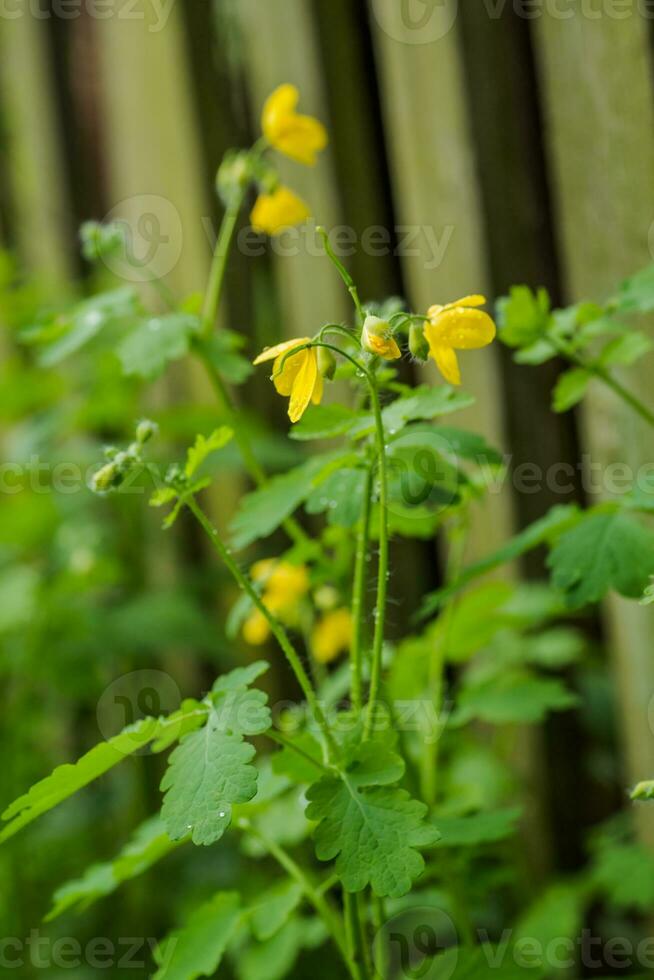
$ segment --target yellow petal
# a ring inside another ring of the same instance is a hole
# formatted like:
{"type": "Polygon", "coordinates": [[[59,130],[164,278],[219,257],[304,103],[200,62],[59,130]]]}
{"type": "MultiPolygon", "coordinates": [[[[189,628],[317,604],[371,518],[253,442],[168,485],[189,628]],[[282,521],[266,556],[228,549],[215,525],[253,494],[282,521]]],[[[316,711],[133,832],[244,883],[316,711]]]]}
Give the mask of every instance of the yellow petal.
{"type": "Polygon", "coordinates": [[[302,115],[295,112],[299,99],[299,93],[295,85],[285,84],[278,87],[271,95],[265,103],[262,115],[262,129],[269,143],[290,158],[307,165],[315,165],[317,153],[327,145],[328,139],[325,127],[314,117],[302,115]]]}
{"type": "Polygon", "coordinates": [[[436,343],[432,344],[430,340],[430,353],[443,377],[452,385],[461,385],[461,379],[460,371],[456,354],[453,348],[443,343],[436,343]]]}
{"type": "Polygon", "coordinates": [[[266,642],[270,634],[270,627],[265,617],[258,609],[254,609],[243,625],[243,637],[248,644],[255,645],[261,645],[266,642]]]}
{"type": "Polygon", "coordinates": [[[320,372],[318,372],[311,399],[311,402],[316,405],[321,403],[324,391],[324,380],[320,372]]]}
{"type": "Polygon", "coordinates": [[[494,322],[488,314],[480,310],[460,306],[450,308],[446,308],[431,317],[425,324],[425,335],[429,343],[441,343],[457,349],[475,349],[483,347],[491,343],[495,336],[496,330],[494,322]]]}
{"type": "Polygon", "coordinates": [[[294,354],[282,354],[275,360],[273,368],[272,379],[276,390],[281,396],[288,397],[291,395],[296,379],[306,360],[310,355],[310,350],[303,349],[294,354]]]}
{"type": "Polygon", "coordinates": [[[276,358],[287,351],[304,344],[310,342],[310,338],[298,338],[296,339],[284,341],[272,347],[266,348],[253,362],[254,365],[258,365],[266,361],[272,360],[276,358]]]}
{"type": "Polygon", "coordinates": [[[347,652],[351,646],[353,628],[351,615],[348,609],[342,608],[326,614],[316,625],[313,631],[311,641],[311,648],[314,658],[320,663],[329,663],[341,653],[347,652]]]}
{"type": "Polygon", "coordinates": [[[484,306],[487,301],[485,296],[478,294],[471,294],[445,305],[444,309],[448,309],[459,306],[464,307],[477,307],[484,306]]]}
{"type": "Polygon", "coordinates": [[[495,324],[488,314],[480,310],[459,306],[443,311],[437,319],[437,327],[442,341],[457,349],[476,349],[484,347],[492,342],[496,333],[495,324]]]}
{"type": "Polygon", "coordinates": [[[319,377],[315,350],[307,350],[304,362],[297,373],[293,383],[288,410],[288,414],[292,423],[297,422],[302,416],[313,397],[317,379],[319,377]]]}
{"type": "Polygon", "coordinates": [[[372,350],[376,355],[388,360],[393,360],[401,357],[401,352],[396,342],[393,337],[384,338],[380,337],[370,336],[369,341],[372,350]]]}
{"type": "Polygon", "coordinates": [[[252,210],[250,217],[251,224],[254,230],[272,236],[279,234],[287,228],[303,223],[310,217],[311,213],[307,205],[301,198],[288,188],[281,186],[270,194],[263,193],[259,195],[252,210]]]}
{"type": "Polygon", "coordinates": [[[272,142],[271,135],[274,135],[281,121],[295,110],[300,98],[298,89],[292,84],[286,83],[277,87],[266,99],[262,112],[261,124],[264,135],[272,142]]]}

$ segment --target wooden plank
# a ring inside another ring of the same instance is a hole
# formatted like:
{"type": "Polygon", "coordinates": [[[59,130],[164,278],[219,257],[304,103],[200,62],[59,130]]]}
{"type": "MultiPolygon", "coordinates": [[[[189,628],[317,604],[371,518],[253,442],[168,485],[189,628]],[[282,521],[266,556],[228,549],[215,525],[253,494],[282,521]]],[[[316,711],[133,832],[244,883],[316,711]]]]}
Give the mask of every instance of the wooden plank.
{"type": "MultiPolygon", "coordinates": [[[[420,255],[404,254],[403,267],[411,304],[417,310],[467,294],[487,291],[490,281],[486,259],[480,193],[475,171],[475,156],[469,128],[454,0],[448,0],[436,18],[445,31],[435,31],[429,23],[421,28],[401,21],[396,0],[371,0],[371,14],[377,50],[397,218],[416,237],[412,247],[420,247],[420,255]]],[[[502,411],[503,400],[498,351],[494,347],[464,356],[462,366],[465,389],[476,395],[477,405],[458,416],[461,424],[484,434],[491,443],[506,449],[502,411]]],[[[468,552],[469,559],[493,550],[510,535],[513,523],[510,493],[505,489],[490,494],[482,513],[476,514],[468,552]]],[[[426,377],[437,380],[431,366],[426,377]]]]}
{"type": "Polygon", "coordinates": [[[46,36],[46,22],[25,11],[14,19],[0,18],[0,94],[7,147],[7,170],[11,185],[12,226],[19,252],[28,269],[51,283],[64,283],[72,272],[70,213],[62,148],[58,131],[57,109],[54,97],[54,83],[46,36]]]}
{"type": "MultiPolygon", "coordinates": [[[[324,84],[311,8],[304,0],[242,0],[239,5],[250,88],[253,118],[257,128],[262,105],[267,95],[279,84],[290,81],[301,90],[302,110],[320,118],[329,126],[324,84]]],[[[283,324],[281,328],[288,337],[312,334],[325,322],[337,320],[350,315],[349,299],[309,225],[306,232],[293,237],[289,256],[275,256],[275,269],[280,291],[283,324]]],[[[318,223],[330,228],[342,222],[331,152],[328,148],[315,168],[308,168],[277,156],[283,180],[307,201],[318,223]]],[[[279,249],[272,242],[273,253],[279,249]]]]}
{"type": "MultiPolygon", "coordinates": [[[[597,7],[592,18],[577,10],[564,21],[546,14],[535,23],[535,34],[545,100],[549,146],[569,300],[605,297],[622,277],[652,261],[648,241],[654,196],[654,114],[649,23],[633,8],[625,19],[615,19],[597,7]]],[[[616,597],[606,603],[606,618],[613,655],[625,755],[625,784],[654,774],[654,740],[647,714],[654,691],[654,614],[650,610],[616,597]]],[[[586,443],[594,462],[605,466],[614,461],[628,461],[634,468],[652,456],[653,436],[608,392],[599,387],[591,393],[583,416],[586,443]]],[[[651,401],[651,366],[629,372],[629,383],[639,386],[645,398],[651,401]]],[[[637,810],[641,835],[654,847],[654,824],[645,809],[637,810]]]]}

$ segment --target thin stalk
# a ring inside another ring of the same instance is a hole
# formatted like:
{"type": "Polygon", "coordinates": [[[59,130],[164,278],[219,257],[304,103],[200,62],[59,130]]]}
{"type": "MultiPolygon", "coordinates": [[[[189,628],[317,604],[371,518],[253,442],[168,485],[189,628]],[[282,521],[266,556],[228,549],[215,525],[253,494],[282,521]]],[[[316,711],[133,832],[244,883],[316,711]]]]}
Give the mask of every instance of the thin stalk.
{"type": "Polygon", "coordinates": [[[365,317],[365,313],[360,300],[357,288],[351,276],[345,267],[337,257],[332,249],[326,229],[318,225],[317,230],[322,238],[326,254],[337,270],[350,294],[356,309],[358,315],[363,323],[365,317]]]}
{"type": "Polygon", "coordinates": [[[305,872],[289,854],[278,844],[257,828],[253,827],[248,820],[242,820],[239,825],[248,832],[258,838],[264,847],[279,864],[301,887],[305,896],[322,919],[326,927],[342,957],[352,980],[360,980],[360,974],[356,965],[351,958],[344,936],[344,927],[339,915],[325,897],[323,891],[315,887],[305,872]]]}
{"type": "Polygon", "coordinates": [[[360,520],[357,538],[352,597],[353,633],[351,651],[351,696],[352,706],[357,716],[362,707],[362,658],[366,581],[366,568],[368,555],[372,486],[372,465],[368,465],[364,490],[363,512],[360,520]]]}
{"type": "MultiPolygon", "coordinates": [[[[429,665],[428,686],[430,697],[435,710],[435,717],[439,717],[442,709],[443,697],[444,673],[453,618],[456,607],[456,598],[448,604],[443,614],[443,632],[439,642],[434,643],[429,665]]],[[[431,806],[435,803],[437,791],[437,774],[440,739],[439,734],[434,733],[435,737],[425,743],[422,770],[422,798],[431,806]]],[[[450,540],[450,553],[448,557],[446,576],[446,585],[456,581],[460,574],[465,554],[465,548],[467,537],[467,520],[452,529],[450,540]]]]}
{"type": "Polygon", "coordinates": [[[388,967],[386,945],[384,941],[384,937],[380,935],[382,929],[386,922],[386,914],[384,900],[377,896],[373,895],[372,906],[373,926],[375,933],[375,937],[373,945],[377,969],[380,976],[385,979],[387,975],[388,967]]]}
{"type": "Polygon", "coordinates": [[[241,570],[220,537],[218,532],[193,496],[188,496],[184,501],[208,537],[213,547],[239,586],[249,597],[253,603],[266,619],[272,633],[285,655],[293,671],[323,735],[329,758],[337,755],[337,747],[311,681],[284,627],[268,609],[248,578],[241,570]]]}
{"type": "Polygon", "coordinates": [[[374,615],[375,624],[372,651],[371,677],[363,739],[367,739],[371,731],[376,703],[379,696],[386,613],[388,566],[388,552],[387,471],[384,428],[378,391],[375,376],[367,372],[371,395],[376,435],[379,475],[379,558],[376,603],[374,615]]]}
{"type": "Polygon", "coordinates": [[[326,774],[331,774],[331,770],[315,757],[288,738],[280,733],[271,729],[264,733],[266,737],[280,745],[293,751],[303,759],[322,771],[326,774]]]}
{"type": "Polygon", "coordinates": [[[243,187],[230,203],[223,217],[213,254],[208,283],[201,316],[201,334],[204,340],[208,340],[214,328],[224,281],[229,253],[236,228],[240,211],[244,202],[247,188],[243,187]]]}
{"type": "Polygon", "coordinates": [[[359,911],[357,901],[357,896],[348,892],[343,890],[344,917],[347,947],[350,959],[354,965],[358,976],[364,980],[361,944],[361,932],[359,918],[359,911]]]}
{"type": "Polygon", "coordinates": [[[633,394],[619,382],[604,368],[597,364],[585,361],[564,341],[548,338],[555,350],[574,365],[590,373],[607,386],[646,422],[654,428],[654,413],[633,394]]]}

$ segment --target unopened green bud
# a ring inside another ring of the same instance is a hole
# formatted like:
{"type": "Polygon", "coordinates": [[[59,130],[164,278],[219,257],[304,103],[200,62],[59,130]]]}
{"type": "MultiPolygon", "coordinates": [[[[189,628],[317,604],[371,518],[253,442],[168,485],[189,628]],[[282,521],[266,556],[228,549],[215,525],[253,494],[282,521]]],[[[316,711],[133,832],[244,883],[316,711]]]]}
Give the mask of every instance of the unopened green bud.
{"type": "Polygon", "coordinates": [[[92,489],[96,492],[101,493],[106,492],[120,483],[121,479],[120,469],[115,461],[107,464],[94,474],[92,478],[92,489]]]}
{"type": "Polygon", "coordinates": [[[216,178],[216,184],[219,195],[224,204],[228,206],[242,193],[252,179],[252,173],[249,153],[245,151],[230,151],[225,157],[218,170],[216,178]]]}
{"type": "Polygon", "coordinates": [[[424,334],[424,325],[413,322],[409,331],[409,349],[413,357],[421,361],[426,361],[429,356],[429,346],[424,334]]]}
{"type": "Polygon", "coordinates": [[[332,352],[328,349],[324,347],[317,347],[317,361],[318,369],[322,377],[328,380],[332,380],[336,370],[336,360],[332,352]]]}
{"type": "Polygon", "coordinates": [[[151,439],[158,432],[158,426],[152,420],[144,419],[139,422],[136,429],[136,439],[139,445],[143,445],[151,439]]]}

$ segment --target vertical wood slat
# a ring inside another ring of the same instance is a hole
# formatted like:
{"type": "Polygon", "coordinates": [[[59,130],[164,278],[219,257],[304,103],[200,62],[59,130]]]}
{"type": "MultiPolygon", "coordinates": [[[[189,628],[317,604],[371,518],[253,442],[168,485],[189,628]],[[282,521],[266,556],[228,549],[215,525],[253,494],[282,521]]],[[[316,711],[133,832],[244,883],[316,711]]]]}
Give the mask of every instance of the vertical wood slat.
{"type": "MultiPolygon", "coordinates": [[[[323,78],[310,5],[302,0],[242,0],[239,6],[255,124],[258,128],[261,108],[266,97],[279,84],[289,82],[297,85],[301,93],[301,111],[313,114],[329,125],[323,78]]],[[[324,255],[315,235],[309,230],[306,240],[302,231],[297,239],[298,248],[289,249],[293,254],[279,258],[275,263],[284,321],[280,331],[290,337],[309,335],[327,321],[337,321],[350,314],[349,300],[333,268],[324,255]]],[[[341,219],[330,148],[313,169],[276,157],[283,180],[307,201],[317,222],[329,228],[340,223],[341,219]]]]}
{"type": "MultiPolygon", "coordinates": [[[[558,211],[558,224],[570,300],[606,297],[622,278],[653,260],[647,243],[654,214],[654,108],[649,25],[633,7],[626,19],[614,19],[598,9],[592,18],[578,11],[565,21],[546,14],[534,25],[547,113],[547,129],[558,211]]],[[[613,655],[626,764],[625,782],[651,777],[654,772],[654,736],[648,718],[649,701],[654,695],[653,611],[614,596],[606,604],[606,617],[613,655]]],[[[586,442],[594,462],[606,467],[610,462],[627,460],[634,468],[646,461],[654,446],[652,434],[607,391],[598,387],[589,397],[583,415],[586,442]]],[[[639,385],[645,398],[651,402],[651,362],[628,373],[628,383],[639,385]]],[[[654,847],[654,825],[644,809],[637,810],[641,837],[654,847]]]]}
{"type": "Polygon", "coordinates": [[[70,251],[70,215],[61,142],[57,127],[57,112],[53,95],[54,83],[47,42],[45,21],[24,10],[18,18],[0,18],[0,94],[7,138],[7,170],[11,185],[11,206],[17,249],[30,272],[54,284],[62,284],[72,275],[73,267],[70,251]]]}
{"type": "MultiPolygon", "coordinates": [[[[398,7],[395,0],[371,0],[371,18],[378,52],[381,88],[398,222],[419,231],[420,256],[410,255],[404,259],[404,273],[413,307],[418,310],[471,293],[483,292],[489,285],[479,189],[476,177],[474,153],[468,126],[456,14],[447,3],[440,14],[452,24],[440,37],[431,40],[428,27],[415,30],[394,14],[398,7]],[[436,239],[444,250],[436,263],[431,250],[436,239]]],[[[497,350],[492,348],[462,356],[463,386],[477,398],[476,405],[459,416],[462,424],[484,434],[493,445],[505,447],[502,399],[497,350]]],[[[512,526],[511,500],[506,490],[490,494],[482,515],[475,516],[469,550],[469,558],[490,552],[510,535],[512,526]]],[[[428,376],[433,382],[435,369],[430,367],[428,376]]]]}

